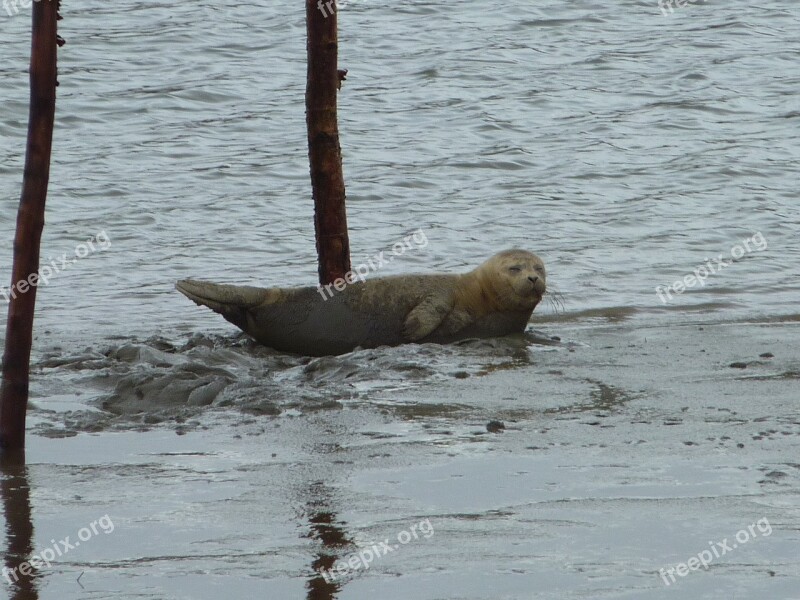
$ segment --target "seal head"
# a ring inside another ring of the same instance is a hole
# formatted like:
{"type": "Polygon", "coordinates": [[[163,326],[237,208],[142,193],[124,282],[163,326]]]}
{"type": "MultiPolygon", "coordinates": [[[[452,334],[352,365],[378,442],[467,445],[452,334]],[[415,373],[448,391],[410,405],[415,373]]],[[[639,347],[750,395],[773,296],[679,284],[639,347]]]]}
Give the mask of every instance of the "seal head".
{"type": "Polygon", "coordinates": [[[473,275],[493,310],[527,310],[532,311],[541,300],[546,290],[546,271],[542,260],[534,254],[523,250],[513,249],[498,253],[476,268],[473,275]]]}

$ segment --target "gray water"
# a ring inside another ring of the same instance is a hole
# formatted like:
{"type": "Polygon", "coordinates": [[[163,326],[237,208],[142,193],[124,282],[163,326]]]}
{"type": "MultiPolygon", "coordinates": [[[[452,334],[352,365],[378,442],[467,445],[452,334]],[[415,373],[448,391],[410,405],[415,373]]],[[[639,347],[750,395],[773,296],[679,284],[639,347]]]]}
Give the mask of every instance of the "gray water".
{"type": "MultiPolygon", "coordinates": [[[[463,3],[361,0],[341,8],[341,66],[351,71],[339,101],[354,264],[384,249],[421,226],[430,240],[428,248],[397,259],[380,273],[468,269],[499,249],[517,245],[541,254],[570,312],[628,306],[643,314],[663,309],[654,287],[671,283],[760,230],[769,245],[668,304],[674,309],[711,305],[758,315],[793,312],[800,252],[796,196],[798,160],[800,13],[795,2],[688,5],[665,18],[655,2],[497,2],[463,3]]],[[[58,112],[44,257],[57,257],[104,230],[113,247],[82,260],[40,294],[39,326],[65,343],[92,343],[117,335],[181,334],[198,330],[226,330],[215,316],[194,308],[172,289],[175,280],[188,276],[265,285],[306,285],[315,282],[316,268],[304,124],[305,42],[303,3],[271,0],[257,7],[238,3],[88,3],[64,7],[58,112]]],[[[10,239],[19,191],[27,116],[28,18],[2,16],[2,120],[0,124],[0,239],[10,239]]],[[[8,287],[10,245],[0,263],[0,280],[8,287]]]]}
{"type": "MultiPolygon", "coordinates": [[[[305,34],[303,2],[89,2],[63,4],[57,115],[43,263],[67,253],[71,265],[38,291],[31,445],[35,509],[49,516],[36,526],[39,537],[62,536],[114,506],[130,530],[156,536],[151,543],[109,542],[78,568],[43,577],[42,589],[65,598],[81,568],[100,570],[104,588],[90,597],[135,597],[124,577],[150,582],[140,597],[207,597],[204,570],[219,578],[227,565],[203,554],[184,564],[181,552],[199,542],[176,518],[184,504],[205,523],[228,510],[226,480],[277,494],[252,503],[270,514],[254,526],[243,509],[208,534],[223,549],[246,557],[224,580],[246,598],[249,577],[267,578],[274,598],[302,597],[310,560],[283,503],[305,503],[307,482],[291,480],[286,498],[272,489],[282,476],[253,474],[240,464],[264,444],[290,472],[297,463],[350,499],[349,524],[381,537],[446,506],[456,525],[430,545],[343,587],[341,598],[376,598],[405,577],[395,593],[410,598],[666,597],[669,587],[649,597],[621,566],[640,558],[647,541],[629,539],[654,521],[679,522],[686,507],[665,486],[632,492],[665,501],[665,514],[640,505],[637,521],[622,501],[605,518],[603,481],[589,481],[579,493],[561,471],[610,469],[619,446],[594,463],[579,451],[582,432],[568,428],[550,450],[570,446],[569,466],[540,465],[561,501],[580,495],[597,501],[592,518],[561,506],[541,532],[552,543],[516,552],[501,512],[520,500],[511,487],[500,501],[483,491],[470,506],[456,485],[449,503],[408,491],[397,504],[384,499],[385,486],[415,474],[418,491],[445,477],[484,479],[501,464],[511,473],[524,471],[515,455],[532,445],[508,433],[488,448],[468,431],[497,414],[537,428],[543,419],[585,418],[574,403],[624,387],[624,417],[627,427],[654,411],[677,416],[693,396],[675,385],[691,348],[717,349],[709,381],[695,374],[714,407],[750,405],[727,365],[773,350],[781,365],[754,367],[779,390],[752,392],[776,404],[746,419],[760,441],[764,415],[777,419],[775,446],[722,465],[709,455],[685,457],[696,496],[725,507],[707,518],[717,539],[764,515],[737,504],[752,493],[771,508],[797,506],[796,441],[797,340],[800,212],[797,201],[800,111],[800,5],[793,1],[692,3],[664,17],[656,0],[597,2],[354,0],[340,7],[340,67],[350,71],[338,101],[354,265],[421,228],[430,243],[396,258],[378,274],[468,270],[499,249],[516,246],[539,253],[548,267],[548,284],[561,300],[537,307],[528,339],[439,347],[416,346],[313,360],[281,356],[235,337],[233,327],[174,292],[174,281],[186,277],[269,286],[312,285],[316,271],[304,114],[305,34]],[[94,493],[99,510],[59,509],[58,496],[83,485],[85,469],[101,469],[127,481],[131,499],[112,502],[120,487],[106,482],[94,493]],[[665,304],[654,291],[739,248],[740,258],[665,304]],[[548,395],[530,409],[505,395],[504,372],[518,385],[544,386],[548,395]],[[614,537],[575,547],[584,517],[598,527],[609,521],[623,526],[614,537]],[[776,498],[758,484],[762,466],[781,464],[791,483],[776,498]],[[135,562],[142,556],[162,556],[161,568],[183,577],[186,585],[151,583],[152,573],[135,562]],[[171,494],[148,526],[152,478],[176,478],[171,494]],[[236,536],[251,525],[266,538],[281,523],[268,553],[276,571],[265,571],[263,550],[236,536]],[[199,384],[225,388],[210,412],[185,404],[199,384]],[[457,570],[470,550],[486,555],[484,583],[457,570]],[[202,511],[194,505],[198,477],[223,485],[202,511]],[[103,232],[111,246],[71,263],[78,245],[103,232]],[[493,378],[484,398],[467,401],[464,388],[436,387],[493,378]],[[347,468],[312,450],[327,444],[347,446],[347,468]],[[582,383],[571,377],[570,357],[589,352],[582,383]],[[545,574],[569,559],[576,563],[569,579],[545,574]],[[688,328],[712,327],[709,342],[683,337],[688,328]],[[457,512],[484,511],[477,533],[457,512]],[[480,454],[479,463],[447,463],[447,449],[458,457],[480,454]],[[750,483],[736,481],[736,468],[758,471],[750,483]],[[363,436],[376,439],[377,456],[362,450],[363,436]],[[55,454],[72,467],[66,475],[51,465],[55,454]],[[369,475],[383,451],[388,472],[369,475]],[[434,455],[447,466],[417,472],[434,455]],[[582,562],[591,582],[576,586],[582,562]],[[622,329],[588,333],[609,323],[622,329]]],[[[11,18],[0,8],[0,241],[0,285],[7,288],[27,123],[30,8],[11,18]]],[[[735,573],[727,592],[764,590],[746,577],[781,562],[770,599],[796,598],[798,519],[785,517],[783,538],[735,573]]],[[[634,577],[650,577],[707,545],[663,532],[660,524],[649,532],[668,541],[634,577]]],[[[676,452],[655,425],[656,448],[628,465],[618,485],[625,486],[676,452]]],[[[690,437],[700,440],[715,417],[703,413],[690,437]]],[[[710,583],[683,597],[709,597],[716,588],[710,583]]],[[[517,514],[519,532],[537,515],[517,514]]]]}

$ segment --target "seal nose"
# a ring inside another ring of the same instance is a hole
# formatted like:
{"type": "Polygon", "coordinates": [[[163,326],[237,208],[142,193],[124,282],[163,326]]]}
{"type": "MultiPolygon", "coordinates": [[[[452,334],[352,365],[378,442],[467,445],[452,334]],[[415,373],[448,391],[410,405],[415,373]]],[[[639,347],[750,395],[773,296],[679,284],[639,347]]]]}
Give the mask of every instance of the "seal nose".
{"type": "Polygon", "coordinates": [[[536,276],[528,276],[528,280],[535,284],[538,280],[538,277],[536,276]]]}

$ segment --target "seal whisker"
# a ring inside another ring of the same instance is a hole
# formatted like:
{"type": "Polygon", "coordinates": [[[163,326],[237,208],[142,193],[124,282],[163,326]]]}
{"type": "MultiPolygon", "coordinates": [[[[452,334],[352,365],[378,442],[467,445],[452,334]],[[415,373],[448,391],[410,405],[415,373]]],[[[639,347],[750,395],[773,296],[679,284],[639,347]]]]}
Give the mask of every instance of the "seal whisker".
{"type": "Polygon", "coordinates": [[[561,314],[565,312],[565,302],[563,293],[555,289],[548,288],[545,294],[544,298],[555,314],[561,314]]]}

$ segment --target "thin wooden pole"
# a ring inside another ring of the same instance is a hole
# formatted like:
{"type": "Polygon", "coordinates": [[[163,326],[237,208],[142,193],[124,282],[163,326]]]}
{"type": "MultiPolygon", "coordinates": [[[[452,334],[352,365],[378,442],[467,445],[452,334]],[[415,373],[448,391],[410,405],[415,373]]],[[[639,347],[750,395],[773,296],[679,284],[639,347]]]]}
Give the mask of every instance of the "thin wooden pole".
{"type": "Polygon", "coordinates": [[[337,68],[338,52],[337,14],[335,0],[306,0],[308,68],[307,75],[306,108],[311,179],[315,210],[315,227],[319,267],[319,284],[324,285],[345,277],[350,270],[350,254],[345,201],[346,197],[337,119],[337,97],[341,75],[337,68]]]}
{"type": "Polygon", "coordinates": [[[50,166],[57,80],[57,48],[59,40],[57,36],[58,0],[42,0],[32,3],[32,38],[30,70],[30,100],[29,121],[23,184],[17,220],[11,287],[8,291],[9,304],[0,393],[0,452],[14,452],[24,448],[26,415],[29,387],[29,374],[33,324],[38,277],[40,244],[43,227],[50,166]]]}

